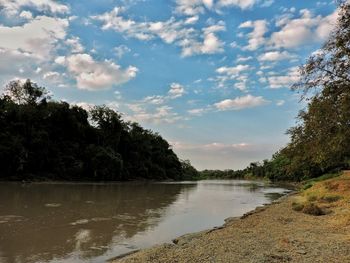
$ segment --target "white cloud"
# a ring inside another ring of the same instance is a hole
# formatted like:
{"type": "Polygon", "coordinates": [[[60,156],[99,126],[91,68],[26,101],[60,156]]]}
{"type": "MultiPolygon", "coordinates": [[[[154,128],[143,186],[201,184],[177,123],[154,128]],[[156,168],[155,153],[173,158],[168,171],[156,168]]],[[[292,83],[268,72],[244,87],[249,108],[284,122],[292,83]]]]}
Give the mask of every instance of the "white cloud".
{"type": "Polygon", "coordinates": [[[173,17],[166,21],[144,22],[139,22],[129,19],[127,19],[122,16],[124,9],[116,6],[112,11],[104,13],[105,14],[90,17],[103,22],[102,29],[106,30],[110,29],[120,33],[124,34],[128,37],[136,38],[142,41],[147,41],[152,39],[159,38],[165,43],[170,44],[174,44],[182,48],[182,56],[189,56],[197,54],[211,54],[223,52],[223,48],[224,44],[215,33],[217,32],[226,30],[225,25],[223,21],[219,21],[216,25],[212,25],[203,29],[202,32],[190,26],[197,21],[198,17],[194,16],[185,20],[177,20],[173,17]]]}
{"type": "Polygon", "coordinates": [[[114,50],[116,53],[117,58],[119,58],[119,59],[125,55],[123,54],[125,54],[131,51],[132,50],[128,47],[124,45],[122,45],[115,47],[114,50]]]}
{"type": "Polygon", "coordinates": [[[136,76],[138,70],[136,67],[130,66],[125,69],[121,69],[121,67],[113,62],[108,60],[102,61],[96,61],[88,54],[75,54],[65,58],[59,57],[55,60],[57,64],[66,65],[68,70],[75,78],[77,82],[77,87],[81,89],[94,90],[98,90],[105,89],[109,88],[114,85],[120,85],[127,82],[136,76]]]}
{"type": "Polygon", "coordinates": [[[170,101],[182,97],[186,93],[185,89],[181,84],[177,83],[171,83],[168,93],[165,95],[158,95],[148,96],[140,100],[127,104],[128,109],[131,110],[131,114],[127,114],[130,120],[139,122],[144,123],[144,122],[149,123],[158,124],[163,123],[167,124],[174,123],[180,120],[184,120],[185,118],[176,113],[170,105],[165,105],[170,101]]]}
{"type": "Polygon", "coordinates": [[[264,105],[268,103],[268,101],[264,99],[264,98],[260,96],[256,97],[249,94],[241,97],[237,97],[233,99],[227,99],[214,104],[214,105],[217,109],[221,111],[234,110],[239,110],[243,109],[256,107],[264,105]]]}
{"type": "Polygon", "coordinates": [[[214,33],[208,33],[210,34],[205,34],[203,44],[200,50],[204,54],[212,54],[216,53],[223,52],[223,44],[214,33]]]}
{"type": "Polygon", "coordinates": [[[135,105],[139,106],[134,111],[145,108],[150,105],[161,105],[167,103],[168,101],[176,99],[181,97],[186,93],[185,89],[181,84],[177,83],[171,83],[167,95],[156,95],[148,96],[139,101],[138,100],[135,104],[131,104],[131,105],[135,105]]]}
{"type": "Polygon", "coordinates": [[[277,51],[271,51],[263,54],[258,57],[258,60],[263,61],[278,61],[283,60],[296,58],[296,56],[286,51],[281,52],[277,51]]]}
{"type": "Polygon", "coordinates": [[[234,41],[230,43],[230,47],[233,48],[239,48],[239,46],[237,42],[235,41],[234,41]]]}
{"type": "Polygon", "coordinates": [[[224,22],[220,21],[218,24],[203,28],[203,35],[202,33],[203,42],[201,43],[193,38],[192,39],[186,38],[180,42],[180,46],[183,48],[182,53],[183,56],[189,56],[195,54],[211,54],[220,53],[224,51],[223,47],[224,43],[214,33],[220,31],[225,31],[226,29],[224,22]]]}
{"type": "Polygon", "coordinates": [[[68,20],[44,16],[40,16],[21,26],[7,27],[0,24],[0,33],[1,37],[0,42],[0,47],[5,49],[14,50],[19,50],[22,52],[26,52],[35,57],[46,60],[51,56],[58,41],[64,39],[66,36],[66,32],[68,25],[68,20]]]}
{"type": "Polygon", "coordinates": [[[271,6],[274,2],[274,0],[267,0],[261,4],[261,7],[267,7],[271,6]]]}
{"type": "Polygon", "coordinates": [[[194,16],[190,17],[185,20],[185,24],[194,24],[199,20],[199,16],[195,15],[197,16],[194,16]]]}
{"type": "Polygon", "coordinates": [[[286,75],[273,75],[268,77],[267,80],[268,78],[269,87],[272,89],[276,89],[285,87],[289,87],[294,83],[298,81],[300,77],[297,67],[291,67],[286,75]]]}
{"type": "Polygon", "coordinates": [[[250,69],[250,67],[249,65],[245,65],[239,64],[239,65],[232,67],[226,67],[226,66],[218,68],[216,71],[217,73],[221,74],[225,74],[230,76],[231,77],[237,77],[241,72],[246,71],[250,69]]]}
{"type": "Polygon", "coordinates": [[[258,20],[254,21],[247,21],[239,25],[239,28],[253,28],[253,31],[247,35],[249,39],[248,42],[248,46],[247,46],[242,49],[253,51],[257,49],[261,46],[265,44],[266,40],[265,37],[264,37],[268,30],[267,25],[268,24],[266,20],[258,20]]]}
{"type": "Polygon", "coordinates": [[[29,11],[22,11],[19,16],[22,18],[29,20],[31,20],[33,17],[32,13],[29,11]]]}
{"type": "Polygon", "coordinates": [[[218,82],[218,88],[223,88],[227,87],[227,82],[232,81],[234,80],[239,82],[234,83],[233,87],[242,91],[246,91],[248,83],[248,77],[246,72],[252,68],[248,65],[246,65],[241,64],[231,67],[224,66],[216,69],[216,71],[220,75],[216,77],[215,81],[218,82]]]}
{"type": "Polygon", "coordinates": [[[122,15],[124,9],[120,7],[115,7],[112,11],[101,14],[103,15],[92,16],[93,19],[98,20],[103,22],[102,30],[106,30],[111,29],[121,33],[125,33],[128,37],[132,37],[141,40],[149,40],[158,37],[162,39],[165,43],[172,43],[180,38],[183,38],[189,35],[193,32],[193,29],[185,27],[186,23],[185,21],[176,21],[173,17],[164,22],[160,21],[154,22],[137,22],[133,20],[129,19],[125,19],[122,15]]]}
{"type": "Polygon", "coordinates": [[[215,151],[235,149],[237,150],[241,149],[242,150],[248,148],[249,148],[253,145],[246,143],[242,142],[242,143],[229,144],[225,143],[215,142],[204,144],[196,144],[177,142],[170,142],[170,143],[175,149],[182,150],[188,150],[192,149],[208,151],[215,151]]]}
{"type": "Polygon", "coordinates": [[[166,102],[166,97],[164,96],[158,95],[154,95],[152,96],[148,96],[146,97],[141,101],[147,104],[149,103],[150,104],[158,105],[162,104],[166,102]]]}
{"type": "Polygon", "coordinates": [[[44,78],[44,72],[48,72],[52,71],[51,62],[52,58],[56,55],[57,49],[66,37],[66,32],[69,24],[67,19],[63,19],[44,16],[38,16],[34,19],[30,20],[30,14],[22,12],[21,14],[29,19],[28,21],[21,26],[11,26],[0,25],[0,52],[1,56],[0,63],[0,74],[3,80],[7,81],[14,78],[25,78],[29,77],[34,78],[39,78],[46,84],[45,80],[54,81],[58,79],[53,76],[46,75],[44,78]],[[45,71],[39,70],[45,67],[45,71]]]}
{"type": "Polygon", "coordinates": [[[177,83],[172,83],[170,87],[170,89],[168,93],[168,94],[172,99],[175,98],[181,97],[185,94],[185,90],[183,86],[181,84],[177,83]]]}
{"type": "MultiPolygon", "coordinates": [[[[32,71],[33,65],[34,64],[38,62],[37,58],[33,57],[30,53],[22,52],[18,50],[13,50],[0,48],[0,74],[1,78],[5,80],[12,79],[21,75],[22,75],[23,71],[27,73],[31,71],[32,71]],[[13,62],[15,61],[16,63],[13,62]]],[[[34,74],[34,72],[31,73],[34,74]]]]}
{"type": "Polygon", "coordinates": [[[194,108],[196,109],[192,109],[188,110],[188,112],[190,115],[199,116],[200,116],[209,110],[210,109],[204,108],[194,108]]]}
{"type": "Polygon", "coordinates": [[[239,8],[243,10],[250,9],[255,5],[259,4],[260,7],[267,7],[273,4],[274,0],[176,0],[176,5],[175,12],[179,14],[190,16],[198,15],[204,13],[208,10],[213,11],[220,14],[222,9],[227,8],[239,8]]]}
{"type": "Polygon", "coordinates": [[[246,57],[239,55],[238,56],[236,60],[237,63],[241,62],[245,62],[253,59],[253,57],[251,56],[246,57]]]}
{"type": "Polygon", "coordinates": [[[156,109],[150,109],[145,106],[147,105],[137,104],[128,104],[129,109],[133,111],[133,114],[127,116],[130,120],[143,123],[148,123],[159,124],[163,123],[168,124],[172,124],[182,119],[182,117],[177,114],[178,113],[173,112],[173,108],[169,106],[165,105],[160,106],[155,108],[156,109]]]}
{"type": "MultiPolygon", "coordinates": [[[[211,10],[220,13],[220,9],[224,8],[237,7],[243,10],[248,9],[252,7],[256,4],[263,1],[255,0],[216,0],[218,1],[210,0],[176,0],[177,5],[175,11],[180,14],[191,16],[195,15],[202,14],[207,10],[211,10]]],[[[268,0],[263,2],[261,6],[267,6],[272,4],[273,0],[268,0]]]]}
{"type": "Polygon", "coordinates": [[[47,80],[56,81],[59,79],[60,75],[60,73],[58,72],[52,71],[51,71],[44,73],[43,78],[43,79],[47,80]]]}
{"type": "Polygon", "coordinates": [[[57,1],[49,0],[0,0],[0,11],[2,8],[2,12],[8,16],[12,16],[18,14],[20,10],[24,7],[28,7],[33,8],[39,11],[45,11],[56,14],[61,14],[68,13],[70,10],[68,6],[63,4],[58,3],[57,1]]]}
{"type": "Polygon", "coordinates": [[[325,17],[313,15],[309,10],[305,9],[300,11],[301,17],[293,19],[287,17],[283,20],[279,21],[280,31],[275,32],[271,35],[270,44],[275,47],[280,48],[282,47],[287,48],[293,48],[298,47],[305,44],[309,44],[317,42],[321,42],[328,38],[331,31],[335,24],[338,15],[337,10],[331,14],[325,17]]]}
{"type": "Polygon", "coordinates": [[[218,6],[223,7],[232,7],[232,6],[236,7],[240,7],[242,9],[246,9],[250,8],[259,1],[255,0],[219,0],[218,2],[218,6]]]}
{"type": "Polygon", "coordinates": [[[247,90],[247,81],[240,81],[242,82],[238,82],[234,84],[234,87],[239,90],[243,92],[246,92],[247,90]]]}
{"type": "Polygon", "coordinates": [[[204,5],[209,9],[211,9],[212,8],[214,4],[214,0],[202,0],[204,5]]]}
{"type": "Polygon", "coordinates": [[[222,31],[225,31],[226,30],[226,26],[224,21],[220,20],[219,22],[211,24],[210,26],[203,28],[203,32],[206,34],[222,31]]]}
{"type": "Polygon", "coordinates": [[[277,106],[283,106],[285,104],[285,100],[278,100],[276,103],[277,106]]]}
{"type": "Polygon", "coordinates": [[[66,40],[66,44],[71,47],[71,52],[74,53],[80,53],[84,52],[84,48],[80,42],[80,38],[78,37],[72,37],[66,40]]]}
{"type": "Polygon", "coordinates": [[[198,0],[176,0],[176,4],[177,4],[176,8],[176,12],[182,14],[191,16],[199,14],[204,12],[205,10],[205,6],[209,7],[212,3],[212,1],[198,0]],[[206,5],[203,3],[206,2],[206,5]]]}

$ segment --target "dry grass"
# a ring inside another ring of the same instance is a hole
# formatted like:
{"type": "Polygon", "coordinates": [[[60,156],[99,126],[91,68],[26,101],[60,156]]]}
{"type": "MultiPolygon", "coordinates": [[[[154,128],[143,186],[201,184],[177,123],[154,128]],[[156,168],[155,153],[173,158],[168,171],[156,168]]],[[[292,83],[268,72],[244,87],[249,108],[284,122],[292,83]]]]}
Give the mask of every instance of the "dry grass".
{"type": "Polygon", "coordinates": [[[292,208],[297,211],[301,211],[310,214],[320,215],[321,211],[325,214],[332,214],[332,219],[331,221],[334,226],[346,226],[350,225],[350,171],[345,171],[340,176],[314,183],[313,185],[305,190],[297,197],[296,197],[292,208]]]}

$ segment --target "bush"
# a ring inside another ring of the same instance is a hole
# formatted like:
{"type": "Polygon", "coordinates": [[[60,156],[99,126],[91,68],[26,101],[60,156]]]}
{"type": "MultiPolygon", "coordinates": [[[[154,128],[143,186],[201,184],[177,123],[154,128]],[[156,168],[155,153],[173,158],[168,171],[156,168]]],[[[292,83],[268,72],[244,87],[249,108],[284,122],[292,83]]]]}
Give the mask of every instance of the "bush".
{"type": "Polygon", "coordinates": [[[303,207],[301,211],[306,214],[317,216],[320,216],[325,214],[325,212],[319,207],[315,204],[313,203],[306,203],[303,207]]]}
{"type": "Polygon", "coordinates": [[[294,202],[292,204],[292,208],[294,211],[298,211],[299,212],[300,210],[301,212],[304,207],[304,205],[300,203],[294,202]]]}
{"type": "Polygon", "coordinates": [[[317,196],[313,195],[309,195],[311,196],[308,196],[307,200],[308,198],[308,201],[313,202],[317,200],[317,196]]]}
{"type": "Polygon", "coordinates": [[[330,195],[322,197],[322,201],[324,201],[330,203],[335,202],[341,199],[343,197],[336,195],[330,195]]]}

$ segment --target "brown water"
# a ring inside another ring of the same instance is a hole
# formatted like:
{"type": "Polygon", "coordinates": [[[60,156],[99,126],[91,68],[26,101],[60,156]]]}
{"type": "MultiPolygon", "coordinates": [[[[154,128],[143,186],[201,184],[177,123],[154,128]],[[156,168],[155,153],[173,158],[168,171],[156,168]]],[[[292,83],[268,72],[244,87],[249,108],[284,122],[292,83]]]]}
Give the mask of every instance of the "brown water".
{"type": "Polygon", "coordinates": [[[108,259],[123,253],[165,242],[169,242],[174,238],[185,233],[198,231],[223,224],[225,218],[232,216],[238,216],[270,201],[280,194],[285,193],[286,189],[272,186],[264,183],[238,180],[217,180],[211,181],[172,183],[130,183],[108,184],[37,184],[23,185],[19,183],[0,183],[0,262],[8,263],[37,262],[103,262],[108,259]]]}

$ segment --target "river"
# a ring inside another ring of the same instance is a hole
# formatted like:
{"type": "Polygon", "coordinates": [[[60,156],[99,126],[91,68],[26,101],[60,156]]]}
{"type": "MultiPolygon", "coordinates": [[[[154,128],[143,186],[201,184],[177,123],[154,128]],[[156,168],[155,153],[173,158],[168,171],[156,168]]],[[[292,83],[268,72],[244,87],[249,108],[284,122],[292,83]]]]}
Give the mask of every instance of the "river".
{"type": "Polygon", "coordinates": [[[265,182],[238,180],[206,180],[195,182],[151,183],[135,183],[92,184],[44,183],[29,184],[13,183],[0,183],[0,263],[48,262],[52,263],[61,262],[93,263],[104,262],[108,259],[127,252],[165,242],[171,242],[171,239],[189,232],[194,232],[222,225],[226,217],[239,216],[264,204],[268,203],[289,190],[265,182]]]}

